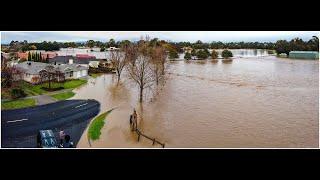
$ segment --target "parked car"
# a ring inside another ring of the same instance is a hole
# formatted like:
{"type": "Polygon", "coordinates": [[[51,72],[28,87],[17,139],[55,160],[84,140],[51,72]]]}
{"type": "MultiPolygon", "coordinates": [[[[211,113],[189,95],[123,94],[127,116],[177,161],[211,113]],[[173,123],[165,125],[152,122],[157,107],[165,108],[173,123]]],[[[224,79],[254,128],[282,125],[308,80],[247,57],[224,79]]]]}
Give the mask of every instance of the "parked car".
{"type": "Polygon", "coordinates": [[[40,148],[58,148],[58,143],[56,139],[52,130],[40,130],[37,135],[37,147],[40,148]]]}

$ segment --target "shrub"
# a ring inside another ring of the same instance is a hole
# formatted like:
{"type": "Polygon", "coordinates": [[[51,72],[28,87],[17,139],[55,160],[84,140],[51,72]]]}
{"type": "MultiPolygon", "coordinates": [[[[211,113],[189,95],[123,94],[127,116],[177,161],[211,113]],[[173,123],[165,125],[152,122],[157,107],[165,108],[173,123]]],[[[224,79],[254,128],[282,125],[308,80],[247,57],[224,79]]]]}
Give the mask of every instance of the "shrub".
{"type": "Polygon", "coordinates": [[[231,51],[227,50],[223,50],[222,53],[222,57],[225,58],[233,57],[233,55],[231,51]]]}
{"type": "Polygon", "coordinates": [[[170,50],[169,53],[169,57],[170,59],[174,59],[179,58],[179,56],[177,52],[173,50],[170,50]]]}
{"type": "Polygon", "coordinates": [[[211,55],[212,59],[217,59],[218,57],[218,52],[214,50],[213,49],[211,55]]]}
{"type": "Polygon", "coordinates": [[[197,53],[195,49],[192,49],[191,54],[191,56],[196,56],[197,53]]]}
{"type": "Polygon", "coordinates": [[[207,59],[208,57],[208,53],[204,50],[199,50],[196,54],[198,55],[196,55],[198,59],[207,59]]]}
{"type": "Polygon", "coordinates": [[[184,59],[189,60],[191,59],[191,54],[187,52],[188,53],[185,53],[184,59]]]}
{"type": "Polygon", "coordinates": [[[26,97],[26,93],[21,89],[12,89],[11,91],[11,95],[12,99],[16,99],[24,97],[26,97]]]}

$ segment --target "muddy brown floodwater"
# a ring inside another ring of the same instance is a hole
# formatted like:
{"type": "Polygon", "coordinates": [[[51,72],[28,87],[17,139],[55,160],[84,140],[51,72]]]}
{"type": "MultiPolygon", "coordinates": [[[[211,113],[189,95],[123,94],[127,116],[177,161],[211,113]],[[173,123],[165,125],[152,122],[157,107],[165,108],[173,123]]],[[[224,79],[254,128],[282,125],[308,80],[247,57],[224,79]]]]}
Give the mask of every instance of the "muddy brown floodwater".
{"type": "MultiPolygon", "coordinates": [[[[143,138],[137,143],[137,137],[129,129],[129,117],[134,107],[138,110],[139,126],[144,133],[166,144],[166,147],[199,148],[251,148],[276,147],[280,148],[301,147],[318,147],[319,127],[318,121],[319,111],[319,61],[282,59],[271,56],[266,57],[239,58],[227,63],[209,61],[198,61],[186,62],[182,61],[170,62],[170,68],[165,85],[157,90],[147,90],[145,97],[145,102],[140,106],[138,102],[138,88],[124,75],[121,86],[115,86],[117,78],[113,75],[104,75],[95,79],[91,78],[87,85],[75,90],[77,94],[72,98],[90,98],[98,100],[101,104],[101,113],[115,107],[117,108],[107,117],[100,139],[92,143],[92,147],[96,148],[147,147],[161,147],[157,145],[153,146],[151,141],[143,138]]],[[[81,148],[89,147],[85,133],[77,146],[81,148]]]]}

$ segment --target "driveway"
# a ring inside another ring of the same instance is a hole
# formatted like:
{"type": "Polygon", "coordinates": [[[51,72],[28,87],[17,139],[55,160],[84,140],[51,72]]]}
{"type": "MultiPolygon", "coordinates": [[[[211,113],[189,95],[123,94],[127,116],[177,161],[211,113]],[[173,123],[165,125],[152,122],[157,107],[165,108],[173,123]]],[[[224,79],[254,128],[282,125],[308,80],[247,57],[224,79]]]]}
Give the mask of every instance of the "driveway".
{"type": "Polygon", "coordinates": [[[36,101],[37,105],[43,105],[51,103],[58,101],[52,97],[48,95],[39,95],[41,96],[36,96],[34,97],[36,101]]]}

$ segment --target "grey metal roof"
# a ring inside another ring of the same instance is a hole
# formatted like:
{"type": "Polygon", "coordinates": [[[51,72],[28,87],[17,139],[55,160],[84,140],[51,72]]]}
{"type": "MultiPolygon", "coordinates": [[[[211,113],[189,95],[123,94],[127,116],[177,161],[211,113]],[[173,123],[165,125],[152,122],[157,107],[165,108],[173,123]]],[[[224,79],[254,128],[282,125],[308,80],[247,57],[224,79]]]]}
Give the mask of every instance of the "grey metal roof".
{"type": "Polygon", "coordinates": [[[14,65],[18,68],[24,69],[25,73],[32,74],[40,74],[38,73],[42,70],[45,70],[45,67],[50,66],[48,65],[54,66],[56,70],[59,70],[64,73],[70,71],[74,71],[87,70],[88,68],[89,67],[82,66],[78,64],[71,64],[55,65],[44,63],[37,62],[25,61],[25,62],[14,65]],[[30,62],[30,66],[29,64],[30,62]]]}
{"type": "Polygon", "coordinates": [[[89,64],[90,61],[94,61],[98,60],[94,57],[88,58],[78,58],[74,56],[56,56],[56,57],[49,59],[49,63],[54,64],[55,62],[58,63],[65,64],[69,63],[69,60],[72,59],[73,61],[73,63],[80,64],[89,64]]]}

